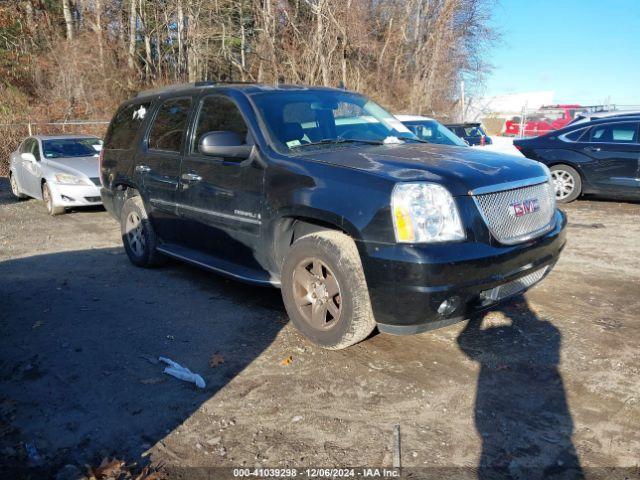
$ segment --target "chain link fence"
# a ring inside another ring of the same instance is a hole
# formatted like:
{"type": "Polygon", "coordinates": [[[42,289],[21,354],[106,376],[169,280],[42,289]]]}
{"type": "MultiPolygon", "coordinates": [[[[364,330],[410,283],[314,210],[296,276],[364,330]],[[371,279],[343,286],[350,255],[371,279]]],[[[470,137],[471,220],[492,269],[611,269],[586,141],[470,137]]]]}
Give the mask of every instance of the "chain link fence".
{"type": "Polygon", "coordinates": [[[94,120],[73,120],[75,121],[57,122],[33,123],[28,122],[24,123],[10,123],[0,124],[0,137],[3,141],[0,144],[0,177],[4,176],[8,176],[10,156],[18,147],[26,137],[34,135],[86,134],[103,138],[110,121],[94,120]]]}

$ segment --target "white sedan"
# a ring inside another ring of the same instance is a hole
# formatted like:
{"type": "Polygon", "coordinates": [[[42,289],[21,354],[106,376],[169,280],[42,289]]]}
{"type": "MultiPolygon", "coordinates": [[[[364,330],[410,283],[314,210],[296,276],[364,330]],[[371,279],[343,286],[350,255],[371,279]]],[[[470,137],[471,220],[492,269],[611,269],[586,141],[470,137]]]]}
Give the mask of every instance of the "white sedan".
{"type": "Polygon", "coordinates": [[[64,213],[66,208],[96,205],[103,203],[100,196],[99,157],[103,142],[97,137],[82,135],[63,135],[51,136],[37,135],[25,139],[16,151],[11,154],[10,165],[10,181],[12,192],[18,198],[30,197],[43,200],[49,213],[53,215],[64,213]]]}

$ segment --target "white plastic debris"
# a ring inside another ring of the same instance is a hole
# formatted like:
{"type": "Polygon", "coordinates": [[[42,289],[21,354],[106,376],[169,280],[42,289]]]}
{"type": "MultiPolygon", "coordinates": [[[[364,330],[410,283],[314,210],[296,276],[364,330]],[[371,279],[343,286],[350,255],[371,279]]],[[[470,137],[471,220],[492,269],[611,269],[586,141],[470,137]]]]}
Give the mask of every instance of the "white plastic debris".
{"type": "Polygon", "coordinates": [[[182,366],[176,362],[164,357],[159,357],[159,361],[167,364],[168,366],[164,369],[164,373],[172,376],[181,380],[193,383],[200,388],[205,388],[206,385],[204,379],[198,374],[193,373],[187,368],[182,366]]]}

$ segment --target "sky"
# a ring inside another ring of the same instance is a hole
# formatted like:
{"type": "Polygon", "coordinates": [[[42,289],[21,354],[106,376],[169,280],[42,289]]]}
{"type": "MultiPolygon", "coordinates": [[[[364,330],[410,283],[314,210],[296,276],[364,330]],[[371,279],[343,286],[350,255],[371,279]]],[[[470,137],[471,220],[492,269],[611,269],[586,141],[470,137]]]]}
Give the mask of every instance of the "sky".
{"type": "Polygon", "coordinates": [[[609,98],[612,104],[640,105],[640,0],[502,0],[493,11],[493,23],[502,36],[497,45],[491,49],[489,61],[493,66],[493,71],[486,80],[486,94],[490,96],[531,91],[548,90],[555,91],[554,101],[558,103],[579,103],[583,105],[601,104],[609,98]]]}

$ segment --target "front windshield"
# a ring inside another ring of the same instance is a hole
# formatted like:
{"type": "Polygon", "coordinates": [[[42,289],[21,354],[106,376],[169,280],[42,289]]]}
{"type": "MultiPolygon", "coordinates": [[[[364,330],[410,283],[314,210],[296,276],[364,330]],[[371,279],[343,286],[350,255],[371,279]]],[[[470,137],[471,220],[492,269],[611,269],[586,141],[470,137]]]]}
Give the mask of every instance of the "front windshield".
{"type": "Polygon", "coordinates": [[[311,90],[309,91],[291,91],[261,92],[251,96],[268,129],[275,148],[282,153],[287,153],[358,144],[375,144],[402,143],[406,141],[419,141],[400,121],[375,103],[360,95],[347,92],[324,90],[311,90]]]}
{"type": "Polygon", "coordinates": [[[79,157],[98,156],[102,147],[102,141],[97,138],[63,138],[59,139],[42,140],[43,153],[45,158],[79,157]]]}
{"type": "Polygon", "coordinates": [[[434,120],[421,120],[417,121],[404,122],[405,125],[420,139],[431,143],[458,146],[467,146],[466,143],[445,126],[434,120]]]}

